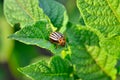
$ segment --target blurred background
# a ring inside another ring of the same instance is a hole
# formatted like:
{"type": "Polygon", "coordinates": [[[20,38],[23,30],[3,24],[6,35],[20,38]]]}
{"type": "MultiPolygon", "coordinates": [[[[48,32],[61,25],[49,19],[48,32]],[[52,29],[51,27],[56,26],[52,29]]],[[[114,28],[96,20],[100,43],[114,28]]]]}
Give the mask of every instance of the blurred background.
{"type": "MultiPolygon", "coordinates": [[[[18,67],[23,67],[28,65],[33,62],[37,61],[43,58],[49,59],[52,54],[48,51],[44,49],[40,48],[36,46],[26,45],[17,41],[12,40],[7,38],[9,35],[19,30],[20,28],[16,25],[15,27],[11,27],[6,20],[4,15],[3,12],[4,14],[3,8],[4,0],[0,0],[0,80],[30,80],[28,79],[27,78],[22,76],[22,74],[20,74],[17,70],[18,67]]],[[[78,19],[79,15],[78,8],[77,10],[75,1],[77,0],[55,0],[61,3],[66,7],[69,17],[69,22],[75,23],[79,23],[80,19],[78,19]]]]}

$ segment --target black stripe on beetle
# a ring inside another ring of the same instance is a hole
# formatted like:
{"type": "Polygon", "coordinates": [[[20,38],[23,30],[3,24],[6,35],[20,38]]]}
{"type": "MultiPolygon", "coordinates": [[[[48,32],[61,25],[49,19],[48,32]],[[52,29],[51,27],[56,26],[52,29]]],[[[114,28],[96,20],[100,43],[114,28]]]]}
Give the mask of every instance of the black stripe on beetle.
{"type": "Polygon", "coordinates": [[[52,32],[49,37],[51,42],[55,44],[62,45],[60,46],[65,46],[66,41],[64,35],[58,32],[52,32]]]}

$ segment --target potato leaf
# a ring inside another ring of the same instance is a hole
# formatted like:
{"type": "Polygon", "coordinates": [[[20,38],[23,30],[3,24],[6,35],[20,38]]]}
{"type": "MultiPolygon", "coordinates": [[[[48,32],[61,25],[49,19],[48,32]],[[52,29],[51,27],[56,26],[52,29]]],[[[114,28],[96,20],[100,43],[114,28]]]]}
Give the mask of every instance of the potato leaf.
{"type": "Polygon", "coordinates": [[[82,16],[84,20],[86,25],[94,28],[98,30],[102,33],[106,35],[104,36],[108,36],[110,37],[114,35],[117,35],[120,31],[120,18],[119,14],[120,16],[119,11],[120,11],[119,8],[120,10],[119,6],[120,2],[117,0],[111,1],[113,0],[103,0],[97,1],[99,0],[95,1],[97,0],[77,0],[77,4],[80,11],[81,15],[82,16]]]}
{"type": "Polygon", "coordinates": [[[49,41],[49,36],[51,32],[51,28],[50,27],[48,23],[47,25],[47,22],[40,21],[38,22],[32,26],[29,26],[25,27],[19,31],[8,37],[14,39],[27,44],[32,45],[36,45],[42,48],[44,48],[50,50],[52,53],[60,55],[57,53],[60,53],[64,48],[65,47],[60,47],[59,45],[59,48],[55,48],[57,47],[52,43],[49,41]]]}
{"type": "MultiPolygon", "coordinates": [[[[69,45],[71,45],[71,60],[73,64],[74,64],[76,68],[76,72],[79,78],[82,78],[84,80],[114,80],[116,79],[116,75],[117,71],[116,72],[115,66],[117,62],[116,58],[115,58],[107,53],[104,48],[100,47],[99,43],[102,38],[102,35],[97,31],[93,29],[89,28],[90,29],[86,28],[77,28],[76,26],[76,29],[74,28],[69,29],[67,33],[68,35],[67,34],[69,41],[69,45]],[[70,34],[72,35],[69,35],[70,34]]],[[[80,27],[79,25],[78,27],[80,27]]]]}
{"type": "Polygon", "coordinates": [[[42,10],[43,9],[40,9],[38,0],[5,0],[4,3],[4,13],[8,21],[12,26],[18,23],[20,23],[21,26],[20,27],[22,28],[29,25],[32,25],[38,21],[47,21],[47,18],[44,14],[42,10]]]}
{"type": "Polygon", "coordinates": [[[67,60],[63,59],[62,58],[58,56],[54,56],[51,60],[49,64],[48,65],[45,61],[41,61],[30,65],[22,68],[19,68],[18,70],[28,77],[34,80],[73,80],[73,77],[70,76],[71,73],[70,68],[70,64],[67,60]]]}
{"type": "Polygon", "coordinates": [[[39,0],[40,6],[43,10],[45,14],[49,17],[53,25],[59,29],[62,27],[63,28],[59,31],[63,33],[65,28],[66,28],[66,25],[68,21],[68,16],[67,16],[65,7],[61,4],[54,0],[39,0]]]}

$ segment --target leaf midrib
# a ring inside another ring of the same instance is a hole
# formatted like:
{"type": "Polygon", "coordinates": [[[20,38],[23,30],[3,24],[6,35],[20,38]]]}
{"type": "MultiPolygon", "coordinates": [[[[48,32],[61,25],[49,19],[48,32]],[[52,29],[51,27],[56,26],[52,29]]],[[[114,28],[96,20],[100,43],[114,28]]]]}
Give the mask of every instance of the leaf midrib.
{"type": "MultiPolygon", "coordinates": [[[[105,0],[109,7],[112,11],[115,17],[118,21],[119,23],[120,21],[119,17],[116,13],[116,11],[114,11],[114,10],[109,3],[109,1],[107,0],[105,0]]],[[[77,6],[81,13],[81,17],[82,16],[84,21],[87,26],[88,26],[88,21],[87,23],[84,15],[82,12],[81,8],[79,8],[79,4],[78,3],[79,1],[78,0],[75,2],[77,2],[77,6]]]]}
{"type": "MultiPolygon", "coordinates": [[[[95,62],[97,66],[98,64],[98,66],[106,75],[112,79],[112,78],[108,73],[107,71],[106,73],[106,70],[100,66],[98,62],[97,61],[98,55],[99,57],[100,51],[98,54],[96,58],[94,58],[88,51],[88,53],[95,62]]],[[[106,62],[106,59],[105,60],[106,62]]],[[[105,66],[105,65],[104,64],[104,66],[105,66]]]]}
{"type": "Polygon", "coordinates": [[[68,76],[68,73],[54,73],[56,74],[50,73],[52,74],[45,74],[43,75],[50,76],[68,76]]]}
{"type": "Polygon", "coordinates": [[[119,22],[120,22],[120,21],[119,17],[116,12],[112,7],[108,0],[105,1],[108,3],[108,4],[113,13],[116,17],[119,22]]]}
{"type": "Polygon", "coordinates": [[[16,2],[21,9],[34,21],[35,21],[37,20],[33,17],[32,16],[29,12],[28,10],[27,12],[27,8],[26,10],[21,3],[17,0],[16,1],[16,2]]]}

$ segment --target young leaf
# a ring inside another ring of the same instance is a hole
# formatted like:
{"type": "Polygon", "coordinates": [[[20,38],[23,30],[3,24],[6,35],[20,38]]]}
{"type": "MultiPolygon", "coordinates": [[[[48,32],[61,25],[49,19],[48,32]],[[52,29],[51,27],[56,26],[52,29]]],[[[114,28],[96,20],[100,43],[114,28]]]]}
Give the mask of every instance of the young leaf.
{"type": "Polygon", "coordinates": [[[67,16],[65,7],[61,4],[57,2],[54,0],[39,0],[40,4],[39,4],[42,9],[43,9],[45,13],[50,19],[54,26],[58,28],[59,30],[61,27],[65,27],[67,23],[68,19],[68,16],[67,16]]]}
{"type": "Polygon", "coordinates": [[[69,72],[70,68],[70,64],[67,60],[63,59],[62,58],[58,56],[55,56],[51,59],[50,64],[48,64],[44,61],[42,61],[35,63],[23,68],[19,68],[18,70],[25,75],[30,78],[34,80],[73,80],[73,77],[70,76],[70,70],[69,72]]]}
{"type": "MultiPolygon", "coordinates": [[[[115,67],[116,63],[116,59],[114,59],[114,57],[107,54],[107,53],[101,46],[100,48],[99,42],[101,38],[102,40],[100,33],[93,29],[93,30],[90,28],[75,28],[77,29],[72,28],[68,30],[67,34],[71,34],[72,35],[67,35],[68,37],[69,43],[71,46],[71,60],[73,64],[74,64],[76,68],[76,72],[79,78],[82,78],[84,80],[112,80],[110,79],[115,80],[116,78],[116,71],[115,67]]],[[[79,25],[78,27],[80,27],[79,25]]]]}
{"type": "Polygon", "coordinates": [[[86,0],[77,0],[77,4],[83,18],[85,22],[85,24],[94,28],[100,30],[100,32],[106,35],[112,36],[118,34],[119,31],[120,33],[120,26],[119,28],[120,24],[120,20],[118,10],[119,12],[119,1],[117,4],[117,0],[112,1],[116,3],[112,3],[111,1],[113,0],[103,0],[99,1],[89,0],[90,1],[86,0]],[[114,9],[115,7],[115,11],[114,9]]]}
{"type": "Polygon", "coordinates": [[[49,36],[51,32],[51,28],[49,26],[51,25],[47,24],[47,22],[40,21],[38,22],[32,26],[29,26],[25,27],[19,31],[14,34],[8,37],[16,40],[17,40],[24,43],[32,45],[36,45],[40,47],[45,48],[56,54],[59,52],[60,53],[61,52],[63,48],[59,48],[55,49],[57,48],[53,45],[55,44],[50,43],[49,38],[49,36]]]}
{"type": "Polygon", "coordinates": [[[47,19],[42,10],[43,9],[40,9],[38,0],[5,0],[4,3],[4,12],[6,17],[8,21],[12,26],[18,23],[20,23],[22,28],[28,25],[32,25],[33,24],[37,21],[47,21],[47,19]]]}

